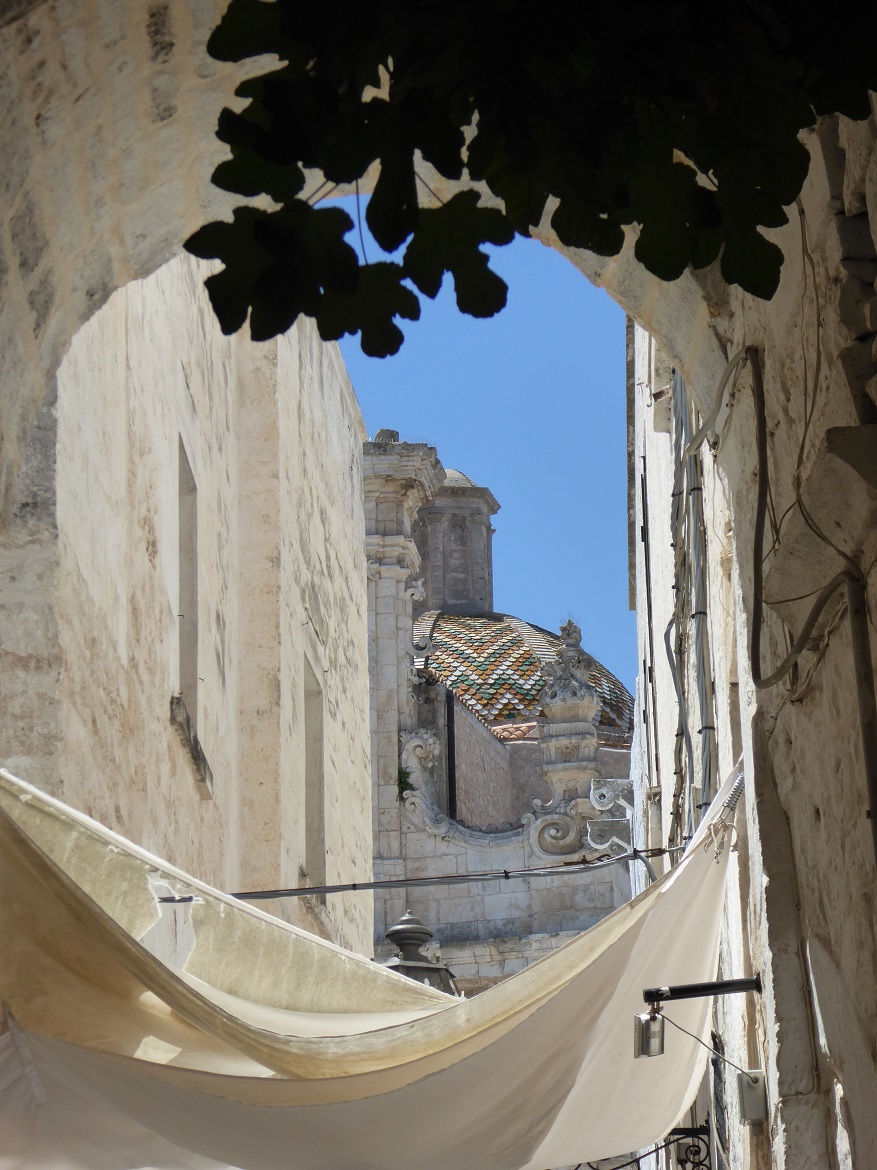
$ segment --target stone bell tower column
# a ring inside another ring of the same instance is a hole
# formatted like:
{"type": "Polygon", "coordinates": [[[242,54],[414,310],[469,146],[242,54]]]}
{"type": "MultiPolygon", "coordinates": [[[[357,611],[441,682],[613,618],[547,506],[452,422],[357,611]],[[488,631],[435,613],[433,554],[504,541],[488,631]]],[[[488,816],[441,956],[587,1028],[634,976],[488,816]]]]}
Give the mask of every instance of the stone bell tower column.
{"type": "Polygon", "coordinates": [[[491,518],[501,507],[489,489],[477,485],[461,472],[449,468],[444,482],[430,501],[422,507],[411,532],[421,556],[425,598],[414,606],[415,615],[435,609],[454,614],[479,614],[493,611],[492,529],[491,518]]]}
{"type": "Polygon", "coordinates": [[[423,596],[422,582],[415,579],[422,561],[412,536],[412,525],[420,507],[430,499],[446,476],[433,446],[400,442],[398,432],[381,430],[372,441],[364,443],[363,470],[365,512],[365,542],[368,571],[369,649],[375,876],[393,876],[401,865],[401,805],[399,799],[400,733],[413,732],[416,716],[412,693],[413,651],[412,636],[412,604],[423,596]]]}

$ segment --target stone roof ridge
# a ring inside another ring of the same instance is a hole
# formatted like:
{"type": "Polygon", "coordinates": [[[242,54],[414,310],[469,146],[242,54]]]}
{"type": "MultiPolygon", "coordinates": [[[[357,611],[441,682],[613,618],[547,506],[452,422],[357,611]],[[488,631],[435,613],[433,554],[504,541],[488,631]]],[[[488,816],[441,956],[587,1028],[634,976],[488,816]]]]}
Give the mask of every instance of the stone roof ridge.
{"type": "Polygon", "coordinates": [[[528,647],[540,661],[551,661],[556,659],[563,645],[563,640],[559,635],[541,627],[535,625],[513,615],[501,615],[518,631],[528,647]]]}
{"type": "Polygon", "coordinates": [[[431,610],[423,613],[414,620],[412,628],[412,642],[414,649],[414,669],[423,669],[426,665],[432,646],[432,635],[437,621],[442,616],[440,610],[431,610]],[[417,652],[422,649],[422,653],[417,652]]]}

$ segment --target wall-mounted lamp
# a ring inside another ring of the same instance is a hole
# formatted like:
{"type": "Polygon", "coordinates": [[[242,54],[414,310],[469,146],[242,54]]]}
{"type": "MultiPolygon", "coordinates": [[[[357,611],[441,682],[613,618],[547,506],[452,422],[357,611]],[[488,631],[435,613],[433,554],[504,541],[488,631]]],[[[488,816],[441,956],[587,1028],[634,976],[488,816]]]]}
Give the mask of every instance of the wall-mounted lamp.
{"type": "Polygon", "coordinates": [[[665,1022],[661,1010],[661,1004],[657,1002],[651,1004],[649,1012],[635,1014],[634,1043],[634,1058],[661,1056],[664,1052],[664,1044],[665,1022]]]}
{"type": "Polygon", "coordinates": [[[719,996],[751,991],[760,993],[762,989],[760,976],[746,978],[650,988],[643,989],[643,1000],[650,1007],[647,1012],[634,1014],[634,1058],[643,1058],[663,1055],[665,1022],[662,1012],[662,1003],[673,1000],[719,996]]]}

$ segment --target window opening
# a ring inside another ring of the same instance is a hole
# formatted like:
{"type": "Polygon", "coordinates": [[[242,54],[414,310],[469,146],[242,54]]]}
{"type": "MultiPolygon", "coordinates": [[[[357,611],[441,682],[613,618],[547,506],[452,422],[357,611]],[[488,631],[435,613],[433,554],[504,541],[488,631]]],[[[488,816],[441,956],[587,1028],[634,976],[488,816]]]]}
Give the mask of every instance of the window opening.
{"type": "MultiPolygon", "coordinates": [[[[322,685],[306,657],[304,661],[305,763],[305,867],[310,885],[321,886],[326,884],[326,863],[324,789],[324,703],[322,685]]],[[[325,895],[320,895],[318,900],[325,904],[325,895]]]]}

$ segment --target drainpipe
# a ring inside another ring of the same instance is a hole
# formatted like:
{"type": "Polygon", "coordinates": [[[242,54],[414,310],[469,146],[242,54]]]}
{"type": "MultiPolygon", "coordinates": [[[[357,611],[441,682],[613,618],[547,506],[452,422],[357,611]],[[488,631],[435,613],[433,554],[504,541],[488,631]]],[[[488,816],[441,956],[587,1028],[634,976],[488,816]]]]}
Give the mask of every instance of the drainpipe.
{"type": "Polygon", "coordinates": [[[875,857],[877,862],[877,704],[872,662],[865,591],[861,578],[851,576],[846,583],[847,603],[851,637],[863,754],[869,801],[868,815],[871,826],[875,857]]]}

